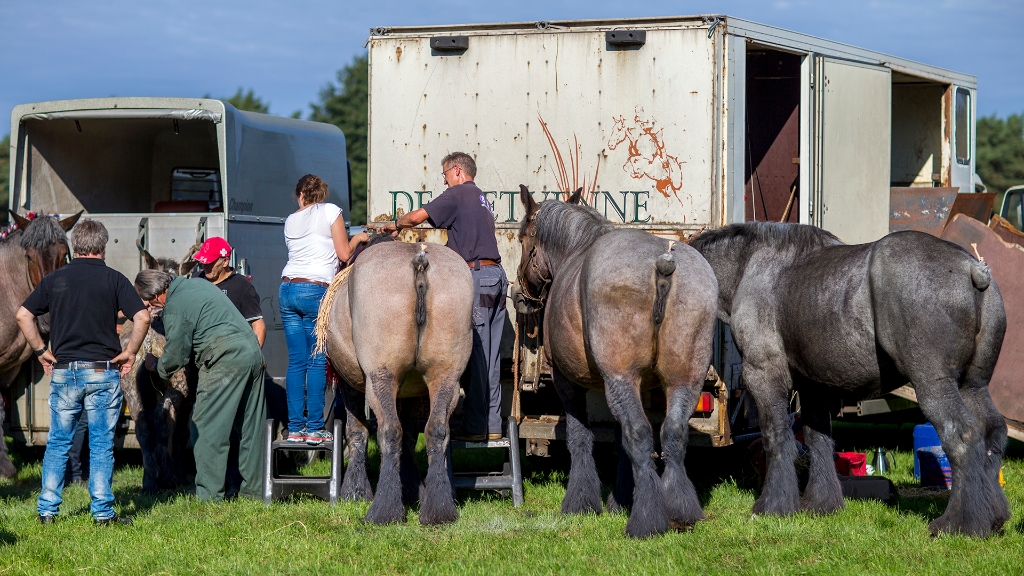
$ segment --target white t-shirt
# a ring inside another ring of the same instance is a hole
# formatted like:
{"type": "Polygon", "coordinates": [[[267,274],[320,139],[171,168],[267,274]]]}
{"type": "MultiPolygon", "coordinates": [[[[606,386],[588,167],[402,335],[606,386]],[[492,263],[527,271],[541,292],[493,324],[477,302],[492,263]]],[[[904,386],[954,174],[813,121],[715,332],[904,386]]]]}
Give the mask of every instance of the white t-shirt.
{"type": "Polygon", "coordinates": [[[292,214],[285,221],[284,232],[288,255],[288,261],[282,272],[282,276],[292,278],[303,278],[316,281],[331,282],[338,268],[339,261],[333,242],[330,228],[342,213],[341,207],[330,203],[316,203],[292,214]]]}

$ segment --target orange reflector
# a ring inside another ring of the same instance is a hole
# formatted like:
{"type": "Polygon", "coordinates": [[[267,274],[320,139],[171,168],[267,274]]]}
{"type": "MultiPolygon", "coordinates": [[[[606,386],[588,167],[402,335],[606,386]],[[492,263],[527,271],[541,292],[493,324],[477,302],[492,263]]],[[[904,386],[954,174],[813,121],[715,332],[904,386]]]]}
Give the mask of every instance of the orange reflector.
{"type": "Polygon", "coordinates": [[[712,412],[714,408],[714,398],[712,393],[704,391],[700,394],[695,412],[701,412],[705,413],[712,412]]]}

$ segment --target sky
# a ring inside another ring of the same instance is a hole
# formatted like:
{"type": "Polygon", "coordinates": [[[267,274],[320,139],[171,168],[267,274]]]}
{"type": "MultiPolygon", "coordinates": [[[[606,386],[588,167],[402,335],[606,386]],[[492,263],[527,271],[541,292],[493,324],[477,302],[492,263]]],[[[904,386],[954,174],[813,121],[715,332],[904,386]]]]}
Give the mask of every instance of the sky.
{"type": "Polygon", "coordinates": [[[517,0],[513,2],[450,0],[422,1],[374,0],[366,3],[337,0],[272,1],[184,0],[95,0],[88,2],[65,0],[0,0],[0,135],[9,132],[10,110],[17,104],[49,100],[109,96],[230,96],[240,87],[251,89],[269,105],[272,113],[286,115],[300,109],[304,118],[323,85],[336,79],[337,71],[361,53],[370,27],[383,26],[709,14],[725,14],[867,48],[978,76],[978,115],[1024,113],[1024,0],[803,1],[799,0],[732,0],[713,2],[654,0],[517,0]]]}

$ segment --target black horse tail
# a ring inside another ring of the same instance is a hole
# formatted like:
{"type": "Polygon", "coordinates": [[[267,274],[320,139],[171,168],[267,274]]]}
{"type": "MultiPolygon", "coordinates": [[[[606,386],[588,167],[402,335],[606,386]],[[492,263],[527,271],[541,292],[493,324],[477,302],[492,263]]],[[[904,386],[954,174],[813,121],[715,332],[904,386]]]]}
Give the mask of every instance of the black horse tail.
{"type": "Polygon", "coordinates": [[[656,328],[664,321],[665,310],[667,299],[671,286],[671,275],[676,271],[676,264],[671,250],[674,242],[670,242],[669,248],[667,252],[658,256],[655,261],[656,275],[656,294],[653,312],[653,320],[656,328]]]}
{"type": "Polygon", "coordinates": [[[426,321],[426,303],[425,299],[428,286],[426,275],[426,270],[429,266],[429,262],[425,251],[426,247],[421,244],[421,250],[412,260],[412,265],[414,269],[414,285],[416,293],[416,308],[415,315],[417,328],[421,329],[424,325],[426,321]]]}
{"type": "Polygon", "coordinates": [[[985,291],[991,284],[992,278],[990,270],[987,264],[983,261],[972,263],[971,268],[971,280],[976,289],[980,291],[985,291]]]}

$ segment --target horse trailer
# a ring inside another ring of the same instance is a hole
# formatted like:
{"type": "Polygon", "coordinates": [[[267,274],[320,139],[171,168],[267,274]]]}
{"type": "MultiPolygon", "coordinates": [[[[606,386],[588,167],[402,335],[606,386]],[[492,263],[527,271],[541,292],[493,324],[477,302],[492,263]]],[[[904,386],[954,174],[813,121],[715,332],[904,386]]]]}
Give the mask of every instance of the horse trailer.
{"type": "MultiPolygon", "coordinates": [[[[85,210],[84,217],[102,221],[110,234],[105,262],[132,280],[143,267],[143,249],[155,257],[180,261],[188,256],[193,245],[213,236],[224,236],[233,247],[232,265],[250,277],[260,296],[267,332],[264,350],[268,372],[283,389],[287,353],[277,301],[280,273],[288,259],[282,231],[285,218],[296,209],[293,190],[302,175],[314,172],[330,185],[329,201],[341,206],[349,222],[349,175],[344,134],[334,125],[241,111],[220,100],[187,98],[101,98],[33,103],[14,107],[11,118],[11,163],[9,208],[13,211],[70,214],[85,210]]],[[[48,380],[37,361],[26,362],[11,393],[11,432],[18,442],[45,444],[49,421],[48,380]]]]}
{"type": "MultiPolygon", "coordinates": [[[[479,167],[476,181],[492,205],[503,267],[513,279],[521,256],[517,236],[523,212],[517,185],[526,183],[536,200],[565,200],[571,190],[583,188],[585,201],[618,226],[642,229],[681,242],[702,230],[745,221],[797,222],[821,226],[848,243],[873,242],[890,231],[890,189],[944,187],[962,195],[974,192],[976,77],[734,17],[708,15],[628,19],[374,28],[369,38],[369,141],[368,212],[371,220],[385,221],[422,206],[443,190],[439,162],[456,149],[473,154],[479,167]]],[[[560,405],[552,392],[536,319],[521,314],[506,327],[505,357],[514,357],[514,380],[506,390],[506,412],[519,419],[528,453],[544,454],[549,441],[564,438],[560,405]]],[[[693,444],[724,446],[756,432],[756,409],[742,387],[740,359],[725,325],[719,327],[707,386],[691,422],[693,444]]],[[[587,393],[591,421],[613,423],[602,394],[587,393]]],[[[404,240],[444,241],[444,232],[423,227],[402,232],[404,240]]],[[[656,426],[665,403],[656,391],[645,394],[645,405],[656,426]]]]}

